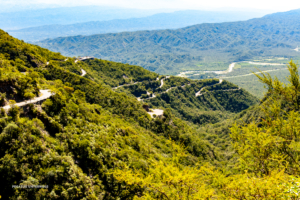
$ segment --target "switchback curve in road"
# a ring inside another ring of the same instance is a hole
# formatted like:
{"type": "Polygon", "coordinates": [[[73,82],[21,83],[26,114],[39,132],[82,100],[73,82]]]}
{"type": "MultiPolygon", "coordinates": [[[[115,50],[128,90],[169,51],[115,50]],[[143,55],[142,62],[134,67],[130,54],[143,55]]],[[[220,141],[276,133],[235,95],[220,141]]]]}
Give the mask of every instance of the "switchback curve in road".
{"type": "MultiPolygon", "coordinates": [[[[35,103],[49,98],[54,94],[49,91],[51,90],[40,90],[41,96],[37,97],[36,97],[33,99],[20,102],[15,104],[16,105],[20,107],[30,104],[35,103]]],[[[6,111],[7,110],[11,108],[11,105],[7,105],[3,107],[6,111]]]]}
{"type": "Polygon", "coordinates": [[[85,76],[86,75],[86,71],[82,69],[81,68],[82,75],[80,76],[85,76]]]}
{"type": "Polygon", "coordinates": [[[201,94],[202,96],[201,91],[207,87],[219,84],[220,84],[224,81],[221,79],[219,79],[219,83],[218,83],[211,85],[206,86],[201,88],[200,91],[199,91],[195,94],[196,98],[197,96],[201,96],[201,94]]]}

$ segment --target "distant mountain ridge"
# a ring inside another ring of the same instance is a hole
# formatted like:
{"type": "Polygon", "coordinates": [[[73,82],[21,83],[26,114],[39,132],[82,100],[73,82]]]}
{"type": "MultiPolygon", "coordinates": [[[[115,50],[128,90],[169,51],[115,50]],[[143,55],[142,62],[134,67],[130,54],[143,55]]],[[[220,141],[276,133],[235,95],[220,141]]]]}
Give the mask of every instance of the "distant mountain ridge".
{"type": "Polygon", "coordinates": [[[75,7],[62,7],[54,8],[32,9],[28,9],[20,11],[14,12],[4,13],[0,13],[0,28],[4,30],[11,30],[54,24],[70,24],[86,22],[91,21],[103,21],[117,19],[127,19],[137,17],[143,17],[152,15],[161,12],[160,10],[149,10],[131,9],[115,7],[95,6],[79,6],[75,7]]]}
{"type": "Polygon", "coordinates": [[[201,69],[198,62],[207,61],[223,61],[225,62],[240,61],[253,58],[255,56],[265,56],[274,55],[291,57],[300,55],[294,50],[300,43],[300,9],[287,12],[271,14],[261,18],[253,19],[247,21],[218,23],[214,24],[202,24],[174,30],[166,30],[127,32],[110,34],[103,34],[88,36],[79,36],[51,39],[35,43],[42,46],[69,56],[88,55],[110,60],[142,66],[147,69],[160,73],[167,74],[174,74],[187,68],[201,69]]]}
{"type": "Polygon", "coordinates": [[[114,33],[128,31],[147,30],[170,29],[180,28],[192,25],[204,23],[214,23],[246,20],[251,18],[264,16],[262,13],[242,12],[233,12],[209,11],[187,10],[182,11],[178,11],[171,13],[161,13],[139,18],[121,19],[115,19],[107,21],[95,21],[95,20],[88,22],[65,25],[60,24],[54,25],[50,25],[7,31],[13,36],[26,41],[36,41],[50,38],[70,36],[81,35],[88,35],[104,33],[114,33]]]}

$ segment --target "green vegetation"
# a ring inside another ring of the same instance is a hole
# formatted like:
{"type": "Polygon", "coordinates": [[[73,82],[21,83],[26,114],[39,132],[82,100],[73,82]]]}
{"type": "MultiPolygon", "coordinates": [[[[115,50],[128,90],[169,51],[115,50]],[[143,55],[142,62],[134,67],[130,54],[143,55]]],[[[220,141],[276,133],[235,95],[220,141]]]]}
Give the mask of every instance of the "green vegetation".
{"type": "Polygon", "coordinates": [[[300,79],[297,66],[291,61],[289,68],[290,76],[288,77],[289,85],[284,85],[277,79],[272,79],[270,75],[266,74],[257,77],[268,87],[268,92],[260,106],[262,113],[259,125],[254,121],[246,124],[240,123],[235,123],[231,129],[230,137],[233,139],[233,149],[236,154],[237,162],[231,167],[230,171],[215,168],[209,165],[190,166],[182,166],[179,162],[182,158],[186,156],[183,149],[179,147],[175,148],[174,156],[170,159],[168,164],[157,161],[152,161],[151,170],[149,175],[137,169],[131,169],[125,166],[120,169],[116,169],[114,173],[116,178],[124,181],[133,186],[148,187],[143,196],[137,196],[136,199],[153,199],[157,198],[166,199],[263,199],[298,199],[298,194],[300,190],[299,183],[299,122],[300,118],[299,111],[299,103],[298,98],[300,86],[300,79]]]}
{"type": "MultiPolygon", "coordinates": [[[[144,170],[148,169],[150,159],[165,160],[172,155],[173,148],[168,139],[185,144],[188,148],[186,149],[189,156],[182,160],[183,165],[193,165],[198,162],[205,162],[218,163],[222,158],[214,147],[185,122],[175,117],[170,110],[166,109],[161,117],[151,118],[136,99],[113,91],[104,82],[90,80],[94,77],[100,77],[98,73],[93,74],[92,67],[84,62],[80,62],[76,65],[70,62],[75,60],[69,57],[65,62],[65,57],[36,46],[26,44],[0,31],[0,49],[1,84],[17,92],[9,93],[4,91],[1,96],[4,105],[10,100],[23,101],[34,96],[25,96],[26,92],[37,95],[40,88],[51,90],[55,94],[40,105],[29,105],[20,108],[11,101],[11,107],[6,113],[2,107],[0,122],[1,127],[0,142],[0,192],[3,199],[53,199],[57,198],[68,199],[79,199],[83,198],[92,199],[114,199],[118,198],[131,199],[135,195],[143,192],[144,188],[129,185],[122,181],[115,179],[111,172],[118,166],[129,165],[133,168],[144,170]],[[48,187],[27,189],[11,187],[12,185],[27,186],[43,185],[48,187]],[[85,78],[78,75],[81,67],[86,68],[91,79],[85,78]],[[14,55],[14,50],[19,53],[14,55]],[[19,71],[27,72],[23,74],[19,71]]],[[[148,72],[142,68],[109,62],[96,60],[103,70],[102,74],[111,85],[121,82],[118,75],[120,73],[137,80],[150,80],[158,76],[154,73],[148,72]],[[107,65],[115,66],[115,69],[124,68],[111,73],[105,71],[107,65]],[[134,74],[127,74],[134,70],[134,74]],[[110,75],[113,81],[109,82],[110,75]]]]}
{"type": "Polygon", "coordinates": [[[202,125],[209,123],[216,123],[232,117],[232,113],[237,113],[259,102],[257,99],[244,90],[236,90],[238,87],[225,81],[220,84],[215,84],[220,81],[211,79],[213,80],[190,81],[190,84],[183,87],[178,87],[173,89],[166,93],[163,93],[154,98],[145,101],[151,106],[166,108],[170,108],[175,115],[180,118],[193,123],[202,125]],[[202,91],[203,95],[196,97],[195,95],[202,87],[207,87],[202,91]]]}
{"type": "Polygon", "coordinates": [[[264,17],[244,21],[214,24],[201,24],[174,30],[166,30],[146,31],[115,33],[86,36],[75,36],[62,38],[50,39],[35,43],[53,51],[57,51],[68,56],[77,56],[88,55],[103,59],[135,65],[142,66],[146,69],[162,74],[169,74],[174,75],[187,70],[207,70],[213,61],[215,64],[208,70],[211,71],[225,68],[228,63],[255,59],[259,57],[277,56],[291,58],[299,56],[299,52],[292,50],[300,45],[298,38],[300,32],[296,29],[299,25],[299,10],[292,11],[272,14],[264,17]]]}
{"type": "MultiPolygon", "coordinates": [[[[253,95],[261,99],[262,98],[263,98],[268,89],[264,88],[264,84],[258,81],[256,76],[252,74],[253,75],[235,77],[231,78],[224,78],[227,80],[243,88],[253,95]]],[[[288,70],[277,70],[279,71],[268,72],[273,78],[277,77],[280,81],[287,83],[287,82],[286,78],[289,74],[288,70]]]]}
{"type": "Polygon", "coordinates": [[[164,85],[161,89],[156,74],[135,66],[99,60],[75,63],[73,58],[66,58],[42,48],[21,42],[0,31],[0,52],[0,60],[1,84],[16,90],[12,93],[4,92],[0,95],[3,105],[10,101],[11,107],[6,111],[0,108],[0,195],[4,199],[168,199],[297,199],[300,189],[299,184],[299,108],[300,79],[297,65],[290,61],[289,69],[290,75],[287,86],[267,74],[258,75],[258,79],[267,86],[267,92],[259,105],[257,99],[244,90],[224,79],[221,84],[218,79],[200,80],[193,80],[177,77],[164,77],[164,85]],[[24,94],[31,93],[36,96],[40,88],[52,90],[53,95],[39,104],[29,104],[19,108],[14,102],[32,98],[24,94]],[[149,91],[158,96],[141,102],[136,100],[135,91],[149,91]],[[144,110],[145,106],[164,108],[164,115],[153,118],[144,110]],[[122,84],[127,79],[141,81],[136,84],[119,87],[128,93],[112,91],[112,87],[122,84]],[[8,55],[15,48],[20,50],[17,56],[8,55]],[[88,73],[84,78],[78,74],[84,68],[88,73]],[[33,188],[38,185],[45,188],[33,188]],[[201,95],[194,95],[201,90],[201,95]]]}
{"type": "Polygon", "coordinates": [[[85,69],[86,69],[87,73],[92,75],[92,77],[95,81],[99,83],[103,82],[108,85],[114,87],[121,85],[128,84],[134,82],[140,82],[146,80],[155,80],[158,76],[157,74],[153,72],[149,72],[149,71],[138,66],[134,66],[126,64],[119,63],[102,60],[96,59],[94,60],[89,60],[82,63],[83,67],[84,67],[84,63],[88,65],[85,69]]]}

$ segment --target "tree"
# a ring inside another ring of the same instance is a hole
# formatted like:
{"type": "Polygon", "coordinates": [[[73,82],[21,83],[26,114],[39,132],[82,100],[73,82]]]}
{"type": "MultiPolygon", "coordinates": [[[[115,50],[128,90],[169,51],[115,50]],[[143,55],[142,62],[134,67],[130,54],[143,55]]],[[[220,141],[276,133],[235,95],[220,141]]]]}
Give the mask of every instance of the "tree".
{"type": "Polygon", "coordinates": [[[144,193],[134,197],[136,199],[165,199],[176,200],[209,199],[215,196],[214,190],[206,184],[211,176],[207,176],[207,172],[211,172],[211,168],[207,166],[190,167],[181,165],[180,162],[186,155],[182,146],[177,146],[174,142],[170,142],[173,148],[173,157],[169,160],[151,160],[150,163],[149,171],[145,172],[140,170],[132,169],[125,165],[122,169],[116,169],[113,173],[117,180],[124,182],[129,185],[135,185],[145,189],[144,193]]]}

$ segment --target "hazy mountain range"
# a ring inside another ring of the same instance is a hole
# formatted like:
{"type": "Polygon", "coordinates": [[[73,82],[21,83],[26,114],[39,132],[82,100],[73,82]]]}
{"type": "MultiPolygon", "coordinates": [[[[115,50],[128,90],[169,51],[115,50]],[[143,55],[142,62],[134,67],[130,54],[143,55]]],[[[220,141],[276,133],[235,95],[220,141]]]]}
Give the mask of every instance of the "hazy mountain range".
{"type": "MultiPolygon", "coordinates": [[[[247,20],[256,17],[262,17],[263,13],[253,12],[244,12],[238,11],[234,12],[224,11],[201,11],[193,10],[179,11],[171,13],[160,13],[150,16],[140,18],[122,19],[123,18],[135,15],[142,15],[136,11],[129,15],[128,11],[126,10],[119,11],[115,10],[112,12],[117,13],[113,16],[109,16],[109,13],[113,10],[107,10],[106,13],[99,14],[97,13],[93,21],[66,25],[61,25],[66,22],[63,19],[69,16],[61,16],[61,21],[53,19],[51,21],[61,24],[49,25],[28,28],[17,30],[8,30],[8,32],[15,37],[28,41],[36,41],[49,38],[82,35],[88,35],[104,33],[112,33],[128,31],[147,30],[170,29],[180,28],[192,25],[204,23],[214,23],[247,20]],[[96,19],[108,19],[111,17],[120,18],[107,21],[96,21],[96,19]],[[123,11],[124,17],[122,14],[123,11]]],[[[76,19],[79,20],[80,15],[89,15],[88,13],[83,12],[73,20],[67,21],[70,23],[76,19]]],[[[89,16],[85,16],[85,20],[89,20],[89,16]]],[[[71,16],[71,11],[69,11],[69,15],[71,16]]],[[[57,14],[58,16],[63,14],[57,14]]],[[[57,9],[52,9],[57,11],[57,9]]]]}
{"type": "Polygon", "coordinates": [[[149,10],[133,9],[129,9],[114,7],[92,6],[79,6],[77,7],[59,7],[55,8],[33,9],[29,9],[13,12],[0,13],[0,28],[6,30],[20,29],[24,28],[40,26],[55,24],[70,24],[86,22],[91,21],[102,21],[116,19],[125,19],[137,17],[143,17],[152,15],[163,11],[159,10],[149,10]]]}
{"type": "Polygon", "coordinates": [[[173,74],[185,69],[193,67],[198,69],[199,62],[220,61],[230,62],[250,59],[256,56],[267,56],[271,55],[292,57],[300,54],[294,50],[300,43],[300,10],[294,10],[292,11],[272,14],[259,18],[246,21],[220,23],[202,24],[174,30],[166,30],[144,31],[103,34],[88,36],[82,36],[64,37],[46,40],[35,43],[42,46],[69,56],[91,55],[99,58],[138,65],[142,66],[147,69],[161,73],[169,73],[173,74]]]}

